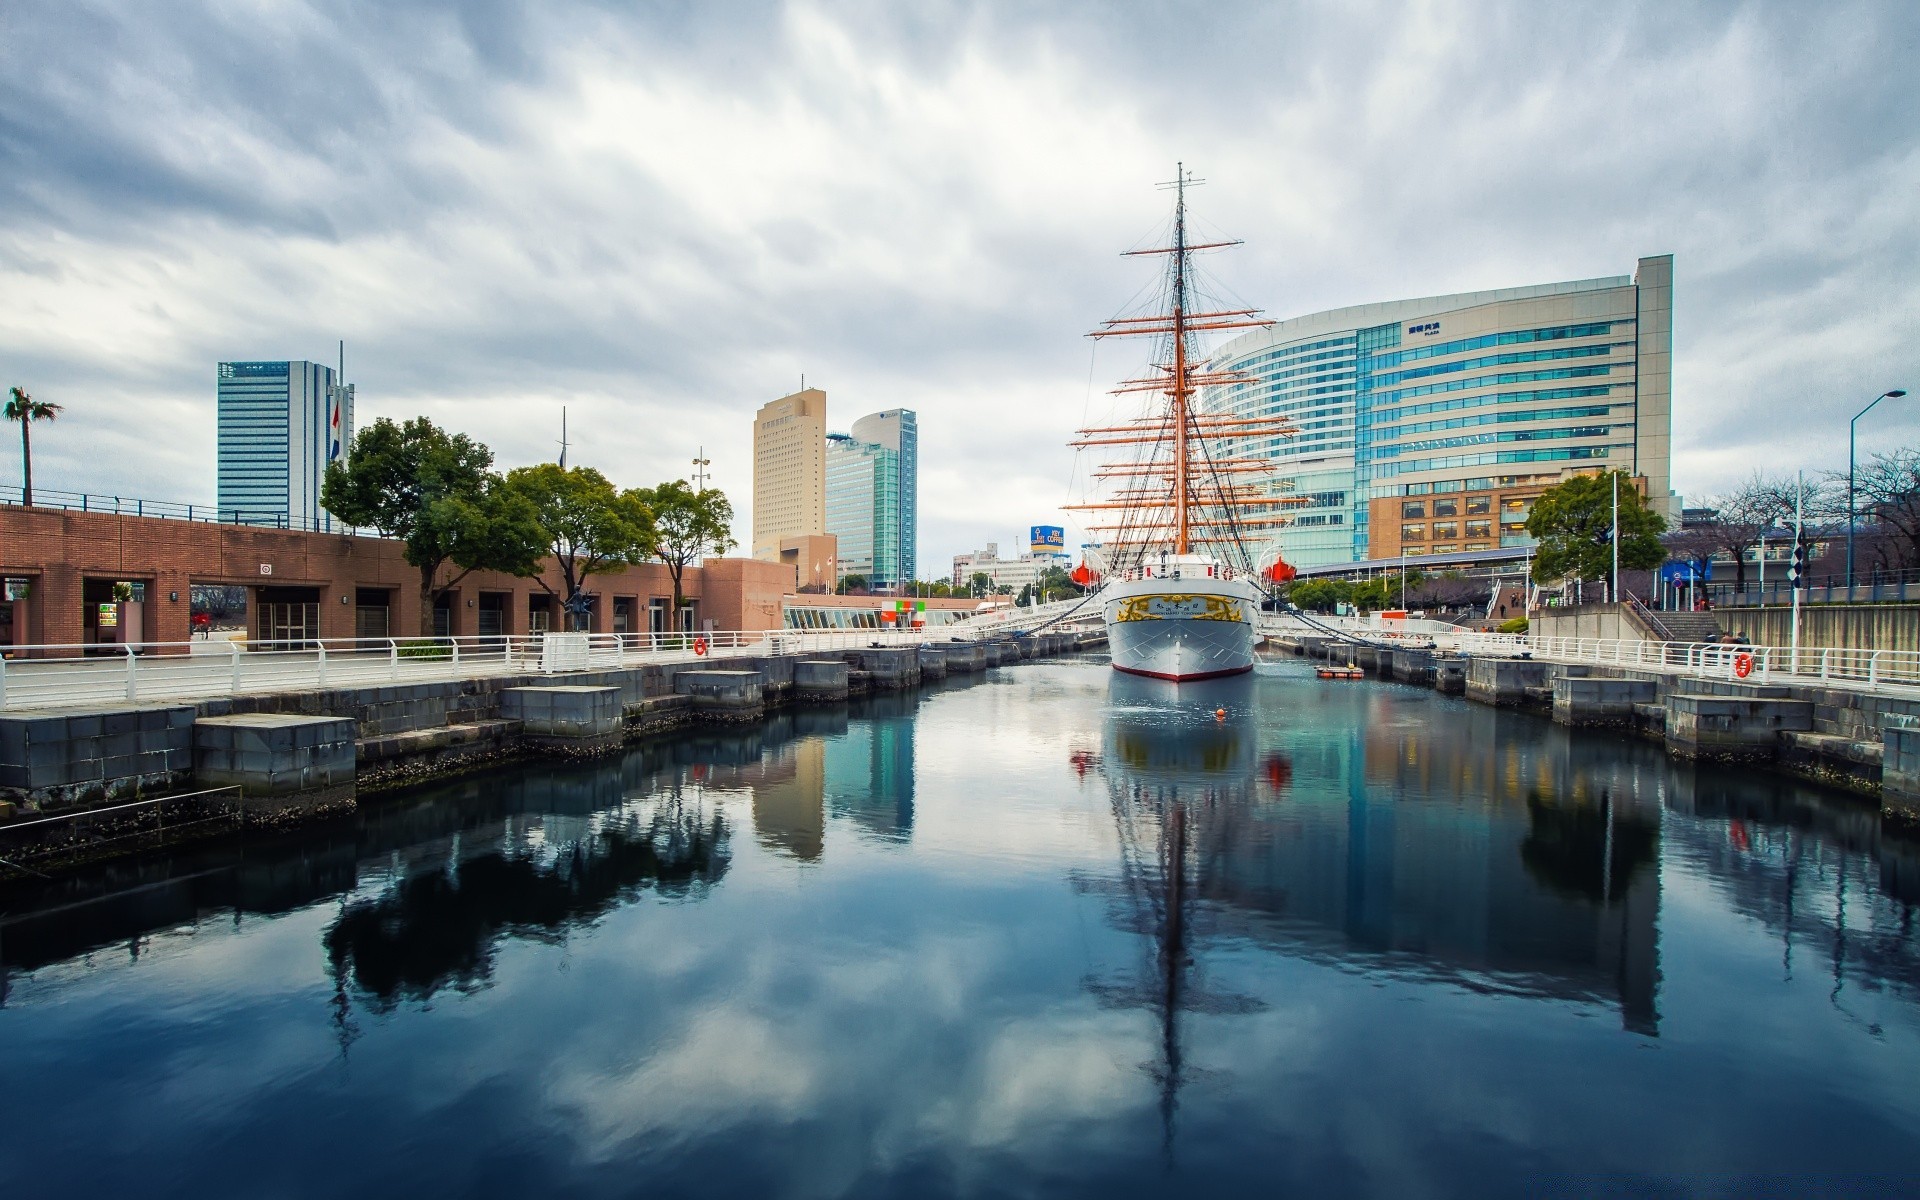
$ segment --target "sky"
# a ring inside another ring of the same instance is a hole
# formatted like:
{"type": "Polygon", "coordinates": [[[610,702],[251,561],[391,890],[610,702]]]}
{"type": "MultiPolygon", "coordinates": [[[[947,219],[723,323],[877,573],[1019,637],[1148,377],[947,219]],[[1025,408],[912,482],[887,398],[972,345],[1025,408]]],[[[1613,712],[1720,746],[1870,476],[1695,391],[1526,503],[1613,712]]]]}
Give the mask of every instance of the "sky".
{"type": "MultiPolygon", "coordinates": [[[[423,415],[488,442],[502,468],[553,458],[565,405],[574,462],[636,487],[686,475],[703,447],[748,536],[753,410],[805,382],[827,391],[831,427],[902,405],[920,414],[920,575],[992,540],[1009,551],[1084,490],[1085,468],[1064,443],[1138,364],[1140,349],[1083,336],[1132,301],[1153,268],[1119,256],[1163,224],[1176,160],[1208,181],[1191,199],[1199,227],[1246,240],[1207,264],[1221,286],[1278,319],[1363,302],[1631,273],[1641,255],[1675,255],[1674,480],[1691,503],[1757,470],[1845,469],[1849,418],[1880,392],[1920,381],[1920,110],[1911,70],[1920,46],[1920,4],[1032,3],[520,3],[0,0],[0,378],[66,410],[34,433],[36,487],[210,504],[214,498],[215,363],[227,359],[335,358],[343,338],[360,421],[423,415]]],[[[1920,399],[1884,403],[1859,424],[1861,455],[1920,442],[1920,399]]],[[[18,481],[18,456],[0,455],[0,484],[18,481]]]]}

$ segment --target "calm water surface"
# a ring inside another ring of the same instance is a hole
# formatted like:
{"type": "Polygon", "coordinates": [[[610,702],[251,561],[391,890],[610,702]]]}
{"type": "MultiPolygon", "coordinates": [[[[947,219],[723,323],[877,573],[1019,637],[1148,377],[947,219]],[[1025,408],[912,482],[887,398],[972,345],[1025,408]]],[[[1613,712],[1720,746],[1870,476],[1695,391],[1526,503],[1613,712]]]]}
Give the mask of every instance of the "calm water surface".
{"type": "Polygon", "coordinates": [[[1920,1193],[1920,851],[1883,834],[1870,805],[1764,776],[1673,767],[1655,747],[1391,685],[1319,683],[1294,665],[1179,691],[1086,662],[1027,665],[907,698],[779,716],[758,731],[650,744],[596,767],[528,765],[370,805],[357,822],[276,847],[203,852],[3,901],[0,991],[0,1187],[7,1196],[764,1195],[1890,1195],[1920,1193]]]}

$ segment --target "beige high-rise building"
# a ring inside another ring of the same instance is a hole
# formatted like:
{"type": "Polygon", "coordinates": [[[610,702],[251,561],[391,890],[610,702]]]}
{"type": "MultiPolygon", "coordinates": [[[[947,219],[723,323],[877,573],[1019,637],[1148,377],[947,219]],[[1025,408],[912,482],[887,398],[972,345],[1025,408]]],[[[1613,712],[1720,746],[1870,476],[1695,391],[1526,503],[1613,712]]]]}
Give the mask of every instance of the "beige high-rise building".
{"type": "Polygon", "coordinates": [[[756,414],[754,434],[754,476],[751,544],[753,558],[778,562],[783,540],[826,533],[825,491],[826,395],[821,389],[807,388],[765,404],[756,414]]]}

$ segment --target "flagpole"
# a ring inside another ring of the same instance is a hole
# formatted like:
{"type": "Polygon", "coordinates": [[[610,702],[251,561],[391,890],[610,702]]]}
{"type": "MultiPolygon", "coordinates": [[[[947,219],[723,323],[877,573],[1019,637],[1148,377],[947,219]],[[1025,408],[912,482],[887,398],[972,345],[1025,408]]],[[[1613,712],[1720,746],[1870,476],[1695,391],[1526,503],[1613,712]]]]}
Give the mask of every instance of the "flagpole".
{"type": "Polygon", "coordinates": [[[1610,599],[1616,604],[1620,603],[1619,588],[1619,497],[1618,493],[1619,471],[1611,472],[1613,485],[1612,490],[1612,574],[1610,599]]]}
{"type": "MultiPolygon", "coordinates": [[[[1798,651],[1800,639],[1800,622],[1801,596],[1804,583],[1804,565],[1791,581],[1792,593],[1792,627],[1790,641],[1790,673],[1798,675],[1798,651]]],[[[1803,517],[1802,512],[1804,489],[1804,470],[1796,474],[1795,531],[1795,552],[1797,556],[1803,544],[1803,517]]]]}

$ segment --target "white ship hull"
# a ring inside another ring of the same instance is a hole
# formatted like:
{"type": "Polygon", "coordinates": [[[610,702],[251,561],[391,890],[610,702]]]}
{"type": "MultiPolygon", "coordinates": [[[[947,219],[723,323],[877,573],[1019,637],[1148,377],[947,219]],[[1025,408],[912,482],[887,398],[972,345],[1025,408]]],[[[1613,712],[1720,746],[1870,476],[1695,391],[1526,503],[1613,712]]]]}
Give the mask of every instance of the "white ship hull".
{"type": "Polygon", "coordinates": [[[1103,613],[1113,668],[1122,672],[1175,681],[1197,680],[1246,673],[1254,666],[1260,593],[1246,581],[1206,576],[1204,564],[1199,568],[1111,582],[1104,592],[1103,613]]]}

